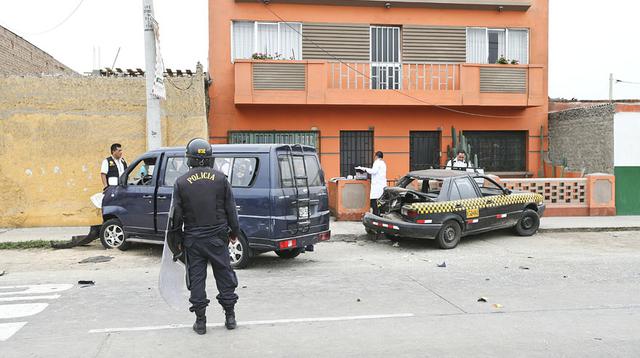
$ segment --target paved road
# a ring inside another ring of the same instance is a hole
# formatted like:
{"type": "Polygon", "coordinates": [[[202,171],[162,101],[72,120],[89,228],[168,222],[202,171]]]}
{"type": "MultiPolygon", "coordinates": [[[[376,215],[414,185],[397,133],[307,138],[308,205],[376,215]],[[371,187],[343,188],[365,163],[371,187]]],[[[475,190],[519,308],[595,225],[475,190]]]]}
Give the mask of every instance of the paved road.
{"type": "Polygon", "coordinates": [[[316,251],[287,262],[271,254],[260,255],[250,269],[239,271],[238,330],[228,332],[220,326],[224,316],[215,304],[209,309],[209,334],[200,337],[191,332],[192,314],[171,310],[160,298],[157,287],[160,247],[139,245],[127,252],[100,250],[99,244],[63,251],[40,250],[0,251],[0,269],[8,272],[0,278],[0,357],[159,357],[170,356],[301,357],[593,357],[640,357],[640,232],[599,233],[550,233],[522,239],[505,232],[466,239],[456,250],[442,251],[427,242],[403,241],[396,248],[386,241],[329,242],[319,245],[316,251]],[[79,264],[79,260],[98,255],[113,256],[110,262],[79,264]],[[77,280],[95,280],[95,286],[81,287],[77,280]],[[486,297],[488,303],[477,302],[478,297],[486,297]]]}

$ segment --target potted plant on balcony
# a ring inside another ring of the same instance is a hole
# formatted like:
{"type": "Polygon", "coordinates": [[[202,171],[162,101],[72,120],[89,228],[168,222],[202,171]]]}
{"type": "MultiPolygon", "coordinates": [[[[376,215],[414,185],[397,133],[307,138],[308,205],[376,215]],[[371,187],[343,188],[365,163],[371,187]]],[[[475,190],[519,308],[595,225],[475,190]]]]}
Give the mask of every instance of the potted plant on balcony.
{"type": "Polygon", "coordinates": [[[282,59],[280,54],[276,53],[273,55],[271,55],[267,53],[255,53],[252,55],[252,59],[255,60],[278,60],[282,59]]]}

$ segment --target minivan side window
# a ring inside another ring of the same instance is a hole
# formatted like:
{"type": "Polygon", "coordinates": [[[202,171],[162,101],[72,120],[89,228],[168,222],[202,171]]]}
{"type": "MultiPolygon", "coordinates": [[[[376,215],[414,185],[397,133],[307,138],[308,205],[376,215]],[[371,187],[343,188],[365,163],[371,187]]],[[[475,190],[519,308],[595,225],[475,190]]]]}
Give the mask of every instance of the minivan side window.
{"type": "Polygon", "coordinates": [[[127,179],[127,185],[147,185],[152,186],[155,184],[153,176],[155,168],[156,160],[156,156],[151,158],[146,158],[141,160],[135,164],[133,169],[129,171],[127,179]]]}
{"type": "Polygon", "coordinates": [[[256,173],[257,162],[257,158],[235,158],[233,165],[231,180],[232,187],[249,187],[253,181],[256,173]]]}
{"type": "Polygon", "coordinates": [[[188,172],[189,168],[187,164],[187,158],[183,156],[179,157],[171,157],[167,158],[166,170],[165,171],[164,186],[173,186],[178,178],[188,172]]]}
{"type": "Polygon", "coordinates": [[[309,186],[320,186],[324,185],[321,175],[321,171],[316,157],[314,156],[308,155],[304,157],[308,177],[309,181],[309,186]]]}
{"type": "Polygon", "coordinates": [[[282,188],[290,188],[294,187],[293,177],[291,163],[288,156],[282,155],[284,156],[278,156],[278,161],[280,170],[281,184],[282,188]]]}
{"type": "Polygon", "coordinates": [[[257,173],[258,159],[249,157],[215,157],[213,168],[225,174],[233,187],[249,187],[253,183],[257,173]]]}

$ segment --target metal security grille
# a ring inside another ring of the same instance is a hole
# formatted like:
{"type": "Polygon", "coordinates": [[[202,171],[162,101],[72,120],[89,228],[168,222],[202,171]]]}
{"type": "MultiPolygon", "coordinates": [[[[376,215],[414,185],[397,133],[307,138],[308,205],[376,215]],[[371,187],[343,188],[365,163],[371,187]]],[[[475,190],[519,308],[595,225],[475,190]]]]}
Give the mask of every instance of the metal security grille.
{"type": "Polygon", "coordinates": [[[410,171],[434,168],[438,168],[440,159],[440,131],[410,131],[410,171]]]}
{"type": "Polygon", "coordinates": [[[254,131],[234,131],[229,132],[228,143],[233,144],[241,144],[245,143],[250,144],[257,144],[261,143],[266,144],[302,144],[318,148],[319,142],[318,137],[320,132],[312,131],[266,131],[262,132],[254,131]]]}
{"type": "Polygon", "coordinates": [[[400,56],[400,27],[395,27],[371,26],[371,85],[372,89],[400,89],[401,85],[402,72],[402,68],[400,56]]]}
{"type": "Polygon", "coordinates": [[[355,166],[363,166],[370,167],[373,162],[373,131],[340,131],[340,175],[344,177],[348,175],[355,175],[355,166]]]}
{"type": "Polygon", "coordinates": [[[526,131],[464,131],[463,133],[471,147],[472,153],[478,155],[478,166],[488,171],[508,172],[513,171],[526,171],[526,131]]]}

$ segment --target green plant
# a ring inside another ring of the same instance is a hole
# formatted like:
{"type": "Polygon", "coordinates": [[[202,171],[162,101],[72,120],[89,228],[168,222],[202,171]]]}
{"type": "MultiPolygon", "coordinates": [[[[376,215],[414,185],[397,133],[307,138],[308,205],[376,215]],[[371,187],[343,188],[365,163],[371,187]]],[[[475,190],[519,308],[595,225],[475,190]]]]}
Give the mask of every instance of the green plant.
{"type": "Polygon", "coordinates": [[[252,59],[257,60],[276,60],[281,59],[281,55],[277,53],[276,53],[273,55],[271,55],[267,53],[255,53],[252,55],[252,59]]]}
{"type": "Polygon", "coordinates": [[[509,64],[509,62],[505,56],[503,55],[501,55],[496,62],[498,64],[509,64]]]}
{"type": "Polygon", "coordinates": [[[513,65],[518,65],[519,63],[519,61],[514,59],[509,62],[513,65]]]}
{"type": "Polygon", "coordinates": [[[455,127],[451,126],[452,148],[448,144],[447,148],[448,160],[454,161],[453,160],[456,156],[458,151],[461,150],[465,152],[467,160],[472,167],[478,168],[478,159],[477,154],[473,154],[471,145],[467,141],[467,140],[462,131],[456,133],[455,127]]]}

